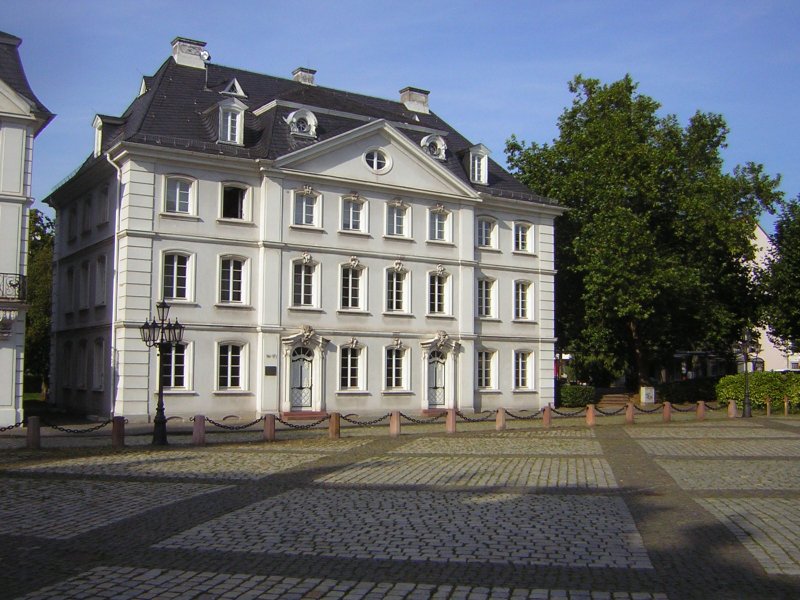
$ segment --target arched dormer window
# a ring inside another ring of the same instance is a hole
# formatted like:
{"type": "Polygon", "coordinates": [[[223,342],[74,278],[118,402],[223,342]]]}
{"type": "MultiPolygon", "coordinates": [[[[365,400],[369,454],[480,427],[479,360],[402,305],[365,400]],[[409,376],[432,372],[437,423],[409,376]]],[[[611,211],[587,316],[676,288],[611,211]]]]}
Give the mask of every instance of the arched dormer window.
{"type": "Polygon", "coordinates": [[[420,142],[423,150],[431,156],[439,160],[445,160],[447,146],[445,140],[439,135],[432,134],[424,137],[420,142]]]}
{"type": "Polygon", "coordinates": [[[314,113],[306,109],[298,109],[287,116],[284,120],[289,126],[291,134],[299,137],[316,138],[318,122],[314,113]]]}
{"type": "Polygon", "coordinates": [[[247,106],[236,98],[228,98],[218,104],[219,110],[219,136],[218,141],[222,143],[241,145],[243,144],[244,112],[247,106]]]}

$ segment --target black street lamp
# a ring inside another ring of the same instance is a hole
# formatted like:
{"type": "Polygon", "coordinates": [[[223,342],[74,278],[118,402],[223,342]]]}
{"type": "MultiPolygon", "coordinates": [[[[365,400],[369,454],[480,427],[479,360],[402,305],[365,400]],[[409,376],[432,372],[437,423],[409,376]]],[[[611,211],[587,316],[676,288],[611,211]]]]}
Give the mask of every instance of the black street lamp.
{"type": "Polygon", "coordinates": [[[174,323],[168,320],[170,306],[163,300],[156,305],[157,319],[151,316],[151,322],[146,320],[140,328],[141,339],[149,347],[158,346],[158,399],[154,423],[152,445],[168,445],[163,397],[163,354],[181,342],[183,338],[184,327],[176,317],[174,323]]]}
{"type": "Polygon", "coordinates": [[[749,388],[749,356],[752,344],[750,330],[745,328],[744,335],[744,339],[741,343],[741,349],[743,358],[744,374],[744,401],[742,418],[752,418],[750,393],[749,388]]]}

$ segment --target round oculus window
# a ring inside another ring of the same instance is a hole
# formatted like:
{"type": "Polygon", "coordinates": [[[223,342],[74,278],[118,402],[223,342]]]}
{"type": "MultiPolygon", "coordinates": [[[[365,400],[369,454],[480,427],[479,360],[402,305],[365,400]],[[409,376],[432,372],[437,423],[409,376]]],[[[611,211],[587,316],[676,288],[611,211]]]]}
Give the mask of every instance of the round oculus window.
{"type": "Polygon", "coordinates": [[[369,168],[377,172],[383,171],[387,169],[389,162],[387,155],[382,150],[370,150],[365,153],[364,158],[369,168]]]}
{"type": "Polygon", "coordinates": [[[301,117],[297,119],[295,123],[297,131],[301,133],[307,133],[309,130],[309,124],[307,119],[301,117]]]}

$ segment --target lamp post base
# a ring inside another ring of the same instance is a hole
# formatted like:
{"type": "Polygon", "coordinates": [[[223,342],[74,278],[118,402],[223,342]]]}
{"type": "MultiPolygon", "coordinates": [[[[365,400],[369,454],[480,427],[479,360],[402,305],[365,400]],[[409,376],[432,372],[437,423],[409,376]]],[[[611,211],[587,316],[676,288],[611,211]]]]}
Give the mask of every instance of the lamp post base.
{"type": "Polygon", "coordinates": [[[165,418],[159,419],[157,416],[154,420],[154,423],[152,445],[157,446],[164,446],[168,445],[167,437],[166,420],[165,418]]]}

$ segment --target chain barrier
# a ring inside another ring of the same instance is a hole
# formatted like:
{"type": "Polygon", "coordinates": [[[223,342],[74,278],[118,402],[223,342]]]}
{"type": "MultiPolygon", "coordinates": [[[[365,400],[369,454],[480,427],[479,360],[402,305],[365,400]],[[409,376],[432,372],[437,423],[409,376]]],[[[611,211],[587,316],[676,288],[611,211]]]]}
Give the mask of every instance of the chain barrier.
{"type": "MultiPolygon", "coordinates": [[[[217,427],[230,431],[237,431],[246,429],[256,424],[265,420],[265,417],[262,416],[249,423],[241,425],[228,425],[218,422],[214,420],[209,417],[205,417],[205,421],[217,427]]],[[[192,420],[194,419],[192,416],[192,420]]]]}
{"type": "Polygon", "coordinates": [[[369,421],[359,421],[349,418],[358,414],[340,415],[341,419],[349,423],[359,426],[371,426],[379,423],[391,417],[391,413],[387,413],[387,414],[373,420],[369,421]]]}
{"type": "Polygon", "coordinates": [[[672,405],[672,409],[677,412],[681,413],[685,413],[696,412],[696,404],[694,407],[690,407],[685,409],[679,408],[675,405],[672,405]]]}
{"type": "Polygon", "coordinates": [[[595,411],[599,414],[603,416],[613,416],[618,415],[625,411],[627,407],[623,406],[615,410],[611,410],[607,411],[603,410],[596,406],[595,411]]]}
{"type": "Polygon", "coordinates": [[[551,408],[551,412],[556,415],[562,417],[574,417],[581,416],[586,413],[586,408],[582,408],[577,411],[572,413],[560,411],[554,408],[551,408]]]}
{"type": "Polygon", "coordinates": [[[3,432],[22,427],[24,423],[23,420],[12,425],[1,427],[0,428],[0,432],[3,432]]]}
{"type": "Polygon", "coordinates": [[[288,427],[292,429],[301,430],[308,430],[313,428],[322,423],[330,418],[328,415],[312,423],[304,425],[296,425],[288,422],[284,420],[279,417],[276,417],[276,421],[277,421],[288,427]]]}
{"type": "Polygon", "coordinates": [[[114,421],[110,419],[93,427],[82,429],[72,429],[48,423],[45,421],[41,421],[42,425],[43,425],[62,432],[72,434],[81,434],[90,433],[96,431],[105,427],[114,421]]]}
{"type": "Polygon", "coordinates": [[[485,422],[493,418],[497,411],[482,411],[477,414],[482,414],[483,412],[487,412],[489,414],[487,416],[479,418],[470,418],[465,415],[460,411],[456,411],[456,415],[461,418],[465,422],[472,423],[485,422]]]}
{"type": "Polygon", "coordinates": [[[663,409],[663,405],[657,407],[652,409],[645,409],[641,408],[634,404],[634,410],[640,412],[640,413],[651,414],[659,412],[663,409]]]}
{"type": "Polygon", "coordinates": [[[520,415],[509,412],[506,408],[505,412],[507,416],[514,420],[533,420],[541,417],[541,416],[545,409],[541,409],[530,415],[520,415]]]}
{"type": "Polygon", "coordinates": [[[418,424],[428,424],[433,423],[441,419],[446,416],[446,413],[442,413],[436,416],[429,419],[416,419],[409,416],[401,412],[400,414],[401,418],[403,418],[413,423],[418,424]]]}
{"type": "Polygon", "coordinates": [[[719,406],[714,407],[707,403],[706,404],[706,409],[712,411],[717,411],[726,409],[726,407],[721,405],[719,406]]]}

